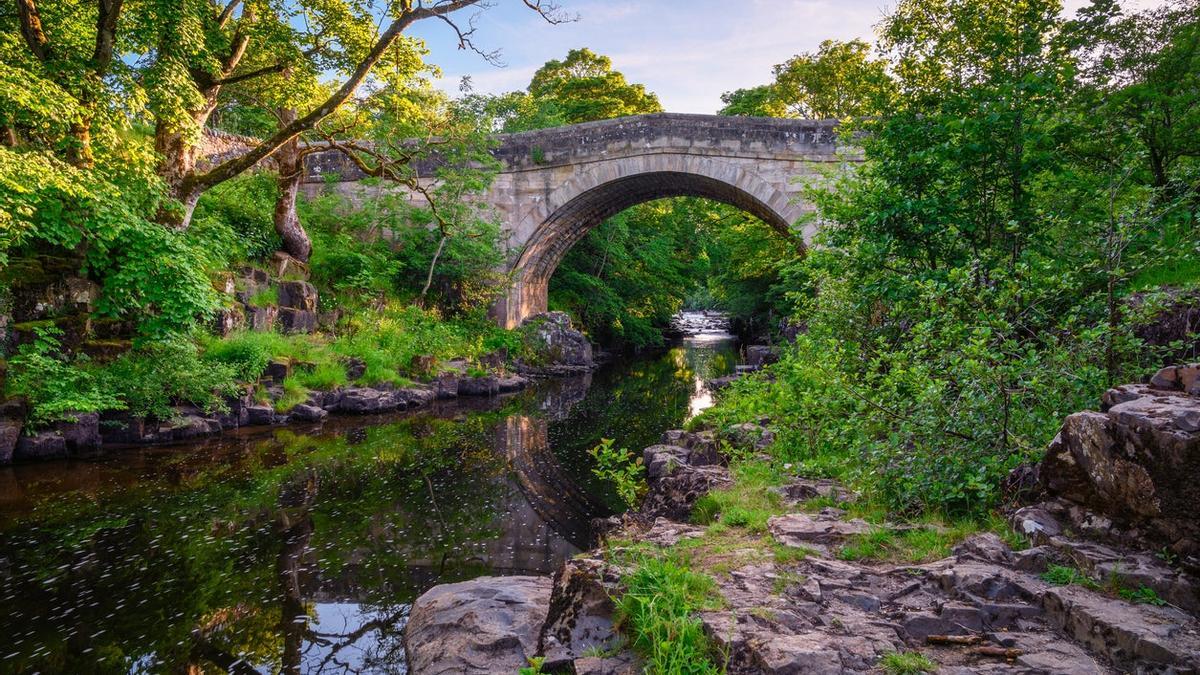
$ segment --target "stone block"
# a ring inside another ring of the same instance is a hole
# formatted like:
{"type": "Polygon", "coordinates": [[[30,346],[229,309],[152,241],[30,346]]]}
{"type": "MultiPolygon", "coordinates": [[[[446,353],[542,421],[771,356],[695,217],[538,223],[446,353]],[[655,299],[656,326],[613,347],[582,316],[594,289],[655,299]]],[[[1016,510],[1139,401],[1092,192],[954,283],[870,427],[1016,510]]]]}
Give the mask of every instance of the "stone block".
{"type": "Polygon", "coordinates": [[[327,411],[320,407],[306,404],[302,404],[294,407],[290,412],[291,419],[304,422],[319,422],[324,420],[329,414],[327,411]]]}
{"type": "Polygon", "coordinates": [[[312,333],[317,329],[318,323],[316,312],[285,307],[281,307],[277,310],[278,314],[277,318],[280,328],[287,333],[312,333]]]}
{"type": "Polygon", "coordinates": [[[279,283],[277,287],[278,297],[278,305],[282,308],[290,308],[307,312],[315,312],[318,304],[318,293],[316,288],[311,284],[305,281],[284,281],[279,283]]]}
{"type": "Polygon", "coordinates": [[[16,445],[13,455],[13,461],[36,461],[52,459],[59,459],[67,457],[67,447],[65,439],[55,431],[43,431],[35,434],[20,437],[16,445]]]}
{"type": "Polygon", "coordinates": [[[494,376],[489,375],[478,377],[463,377],[458,379],[458,395],[463,396],[492,396],[499,393],[499,380],[494,376]]]}

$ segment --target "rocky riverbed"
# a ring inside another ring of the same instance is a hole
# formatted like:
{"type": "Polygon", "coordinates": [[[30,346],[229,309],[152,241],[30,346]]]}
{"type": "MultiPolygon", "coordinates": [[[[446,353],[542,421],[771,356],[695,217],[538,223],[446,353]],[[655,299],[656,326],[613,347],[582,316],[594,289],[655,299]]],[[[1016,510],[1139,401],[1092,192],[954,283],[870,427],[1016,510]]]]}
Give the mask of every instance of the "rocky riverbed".
{"type": "Polygon", "coordinates": [[[630,570],[620,554],[621,546],[689,547],[716,582],[715,608],[695,614],[733,673],[823,673],[878,672],[888,655],[919,652],[943,673],[1103,674],[1107,673],[1200,673],[1200,593],[1193,538],[1198,504],[1192,492],[1200,481],[1200,365],[1161,371],[1150,384],[1116,388],[1105,395],[1103,412],[1072,415],[1040,464],[1015,473],[1010,525],[1019,538],[986,531],[965,538],[943,559],[916,564],[848,560],[843,546],[880,532],[900,532],[921,526],[852,518],[855,495],[837,483],[796,476],[779,489],[786,512],[768,520],[766,533],[716,531],[689,523],[693,507],[703,494],[732,482],[722,442],[746,452],[768,452],[773,439],[769,420],[715,432],[670,431],[643,453],[650,490],[639,509],[607,522],[608,544],[566,562],[553,577],[484,578],[431,590],[416,600],[404,643],[412,673],[512,672],[540,656],[545,672],[639,673],[639,661],[617,629],[613,602],[630,570]]]}

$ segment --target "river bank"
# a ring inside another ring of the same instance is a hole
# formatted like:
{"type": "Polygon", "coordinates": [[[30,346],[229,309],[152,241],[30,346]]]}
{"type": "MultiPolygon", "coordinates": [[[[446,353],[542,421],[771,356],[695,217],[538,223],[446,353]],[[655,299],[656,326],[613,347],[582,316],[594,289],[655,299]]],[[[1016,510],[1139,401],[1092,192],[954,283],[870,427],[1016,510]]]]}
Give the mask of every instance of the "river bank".
{"type": "Polygon", "coordinates": [[[564,563],[554,574],[507,579],[485,578],[432,589],[415,602],[405,643],[412,672],[491,672],[529,667],[538,672],[608,673],[663,672],[773,674],[819,672],[1093,674],[1128,672],[1191,672],[1200,667],[1200,577],[1196,577],[1192,516],[1171,510],[1189,499],[1174,481],[1179,443],[1195,452],[1200,436],[1188,418],[1200,405],[1195,393],[1186,393],[1200,366],[1164,369],[1149,385],[1127,385],[1105,393],[1104,412],[1072,415],[1038,466],[1014,474],[1015,492],[1005,520],[981,523],[891,520],[866,498],[833,481],[802,476],[770,459],[776,436],[768,420],[721,429],[669,431],[642,453],[649,490],[636,509],[604,521],[604,543],[564,563]],[[1115,466],[1147,477],[1147,485],[1118,487],[1110,480],[1115,466]],[[1151,497],[1162,511],[1139,516],[1127,501],[1151,497]],[[1108,437],[1130,439],[1135,451],[1105,455],[1108,437]]]}
{"type": "Polygon", "coordinates": [[[0,627],[11,638],[0,654],[0,672],[129,672],[248,663],[257,670],[314,672],[341,662],[349,672],[404,672],[402,637],[411,601],[435,585],[490,575],[546,575],[595,543],[592,523],[621,509],[619,497],[592,473],[589,451],[605,436],[639,448],[693,416],[698,383],[731,371],[738,358],[734,342],[717,341],[679,345],[653,355],[622,359],[576,376],[535,379],[522,391],[490,396],[435,400],[420,408],[359,416],[334,414],[317,423],[241,428],[191,442],[115,449],[91,458],[70,458],[0,467],[0,596],[7,606],[0,627]]]}
{"type": "Polygon", "coordinates": [[[26,426],[27,406],[21,399],[11,399],[0,405],[0,464],[93,456],[117,447],[179,443],[220,435],[237,429],[321,422],[331,414],[368,415],[424,407],[435,401],[465,397],[486,397],[525,389],[532,379],[567,376],[587,372],[598,366],[591,345],[583,334],[575,330],[566,314],[549,313],[531,318],[519,333],[523,343],[519,354],[510,355],[506,349],[482,356],[477,362],[458,357],[442,362],[430,355],[416,356],[412,368],[424,381],[410,381],[391,372],[389,378],[369,385],[364,379],[370,364],[360,357],[345,357],[326,366],[338,371],[336,376],[303,388],[293,387],[293,377],[320,369],[320,365],[294,358],[272,358],[250,381],[236,385],[237,395],[226,394],[206,407],[177,403],[164,412],[142,416],[121,408],[98,411],[68,411],[50,425],[26,426]]]}

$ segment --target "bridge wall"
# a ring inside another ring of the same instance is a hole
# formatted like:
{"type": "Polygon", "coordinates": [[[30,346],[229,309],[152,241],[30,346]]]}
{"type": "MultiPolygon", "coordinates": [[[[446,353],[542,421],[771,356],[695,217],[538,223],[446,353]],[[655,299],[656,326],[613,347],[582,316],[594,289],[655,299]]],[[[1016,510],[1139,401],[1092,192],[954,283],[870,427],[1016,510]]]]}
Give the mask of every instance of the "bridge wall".
{"type": "MultiPolygon", "coordinates": [[[[799,196],[805,186],[844,164],[860,161],[856,150],[841,145],[835,136],[836,122],[672,114],[652,114],[500,136],[494,154],[504,166],[482,200],[496,211],[502,223],[513,287],[493,311],[499,324],[510,327],[545,308],[549,278],[569,248],[606,218],[636,204],[663,197],[700,196],[735,205],[780,229],[788,229],[812,209],[799,196]]],[[[311,194],[330,188],[326,175],[336,176],[331,188],[355,198],[363,191],[359,169],[336,152],[310,156],[305,191],[311,194]]],[[[806,242],[810,241],[816,226],[810,222],[801,230],[806,242]]]]}

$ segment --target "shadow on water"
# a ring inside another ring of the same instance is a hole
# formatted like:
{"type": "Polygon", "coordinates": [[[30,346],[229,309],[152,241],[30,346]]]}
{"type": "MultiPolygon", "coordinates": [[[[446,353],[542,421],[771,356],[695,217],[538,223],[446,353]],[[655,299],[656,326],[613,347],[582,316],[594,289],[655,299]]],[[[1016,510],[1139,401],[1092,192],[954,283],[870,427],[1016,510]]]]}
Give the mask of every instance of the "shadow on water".
{"type": "Polygon", "coordinates": [[[592,543],[590,519],[608,514],[619,503],[611,489],[591,475],[589,450],[604,436],[634,450],[654,442],[664,429],[679,425],[705,403],[699,381],[732,371],[736,356],[732,340],[691,340],[651,357],[620,361],[585,377],[547,382],[517,396],[442,404],[415,414],[333,420],[318,428],[284,427],[264,433],[235,435],[195,445],[121,451],[96,460],[0,468],[0,666],[0,673],[404,672],[402,632],[411,600],[433,585],[489,574],[545,574],[592,543]]]}

